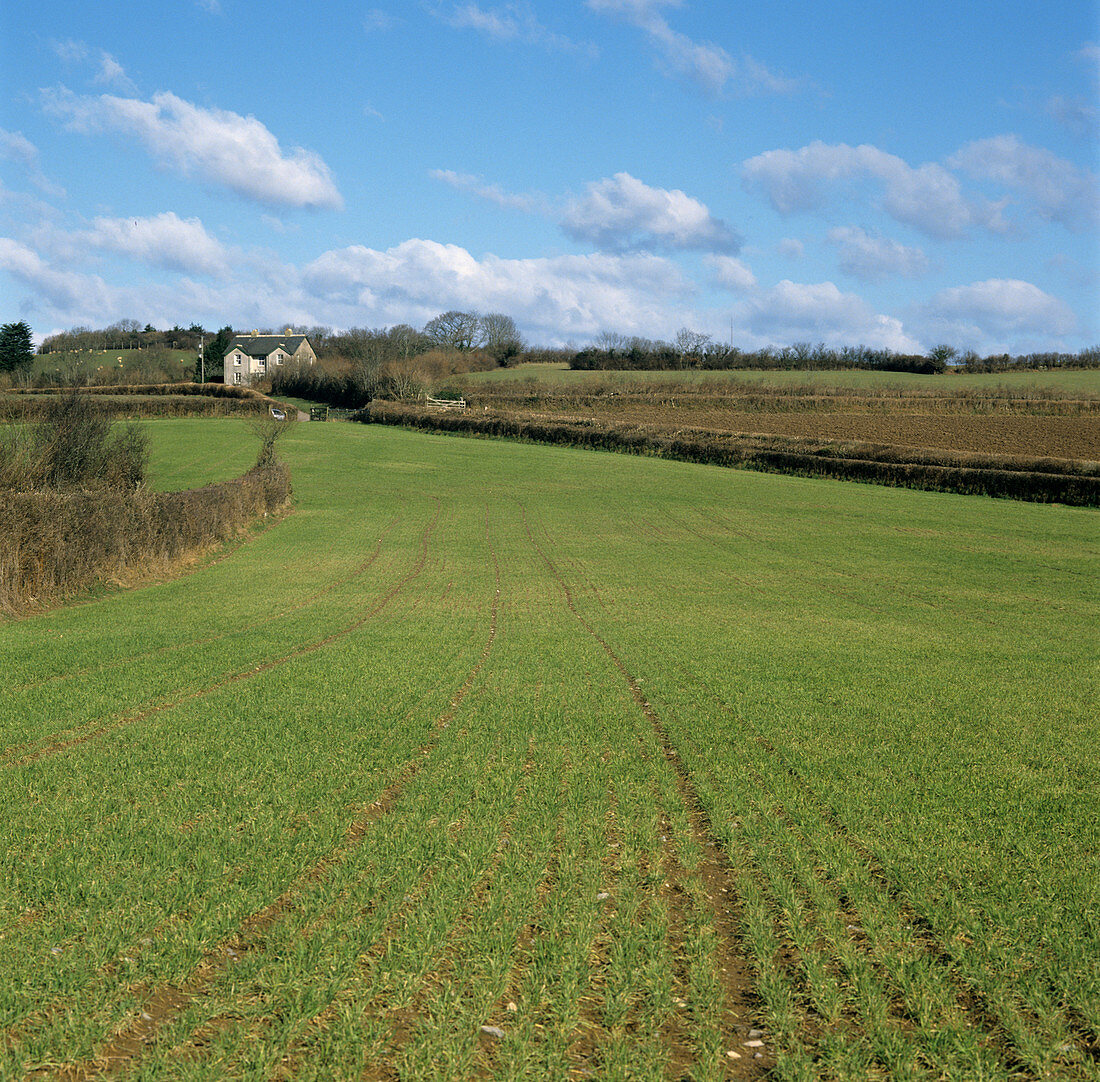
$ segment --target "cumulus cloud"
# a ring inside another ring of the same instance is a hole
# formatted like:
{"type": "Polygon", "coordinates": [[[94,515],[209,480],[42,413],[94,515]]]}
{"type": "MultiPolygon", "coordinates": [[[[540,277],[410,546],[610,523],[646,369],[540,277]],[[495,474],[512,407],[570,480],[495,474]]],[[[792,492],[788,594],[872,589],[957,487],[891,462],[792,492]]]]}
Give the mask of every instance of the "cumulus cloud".
{"type": "Polygon", "coordinates": [[[75,234],[74,240],[93,249],[112,251],[151,265],[191,273],[222,275],[226,273],[229,253],[216,239],[210,236],[198,218],[181,219],[172,211],[151,217],[141,218],[95,218],[90,229],[75,234]]]}
{"type": "Polygon", "coordinates": [[[1015,279],[992,279],[963,286],[946,289],[936,294],[922,309],[922,315],[939,333],[940,337],[970,345],[977,342],[1007,343],[1027,334],[1040,338],[1061,337],[1077,330],[1077,318],[1065,303],[1028,282],[1015,279]]]}
{"type": "Polygon", "coordinates": [[[594,55],[596,50],[591,44],[580,44],[551,30],[539,22],[529,3],[518,1],[485,8],[477,2],[455,3],[445,9],[441,7],[433,8],[433,14],[454,29],[471,29],[499,42],[520,41],[553,49],[594,55]]]}
{"type": "Polygon", "coordinates": [[[839,227],[828,231],[827,240],[838,248],[840,254],[839,267],[845,273],[865,281],[877,281],[896,276],[914,278],[924,275],[929,269],[929,261],[922,249],[903,245],[897,241],[876,233],[870,233],[859,227],[839,227]]]}
{"type": "Polygon", "coordinates": [[[573,200],[566,208],[562,221],[563,229],[574,239],[593,243],[606,250],[617,251],[639,248],[674,250],[698,250],[734,254],[740,250],[741,239],[727,224],[713,216],[705,205],[680,191],[650,187],[627,173],[621,172],[609,178],[589,183],[585,197],[573,200]]]}
{"type": "Polygon", "coordinates": [[[1073,231],[1084,231],[1100,222],[1100,190],[1097,176],[1044,149],[1026,145],[1017,136],[1009,134],[971,142],[948,160],[948,164],[977,179],[991,181],[1023,193],[1033,202],[1038,213],[1045,220],[1059,222],[1073,231]]]}
{"type": "Polygon", "coordinates": [[[882,184],[882,208],[895,220],[914,227],[931,236],[943,239],[963,236],[972,226],[981,226],[999,233],[1008,229],[1000,214],[1003,205],[965,199],[958,181],[946,168],[931,162],[915,168],[898,157],[870,145],[827,144],[817,141],[795,151],[783,149],[769,151],[747,160],[741,169],[745,189],[763,192],[776,210],[783,214],[823,208],[838,183],[871,179],[882,184]]]}
{"type": "Polygon", "coordinates": [[[669,300],[690,289],[673,263],[643,252],[626,255],[595,254],[525,259],[503,259],[490,254],[479,260],[462,247],[413,238],[385,251],[358,246],[327,252],[303,268],[301,278],[304,291],[346,314],[347,323],[423,322],[447,308],[508,312],[524,330],[550,342],[591,335],[611,324],[628,333],[653,334],[666,324],[669,300]]]}
{"type": "Polygon", "coordinates": [[[920,343],[906,332],[901,322],[893,317],[875,313],[863,299],[855,294],[841,292],[833,282],[800,283],[784,280],[753,298],[748,305],[746,316],[749,328],[756,334],[776,344],[786,344],[796,340],[823,341],[827,344],[839,346],[861,343],[874,348],[886,348],[899,352],[912,353],[921,351],[920,343]]]}
{"type": "Polygon", "coordinates": [[[504,208],[530,212],[544,211],[547,207],[545,198],[537,194],[509,193],[497,183],[488,183],[481,177],[449,170],[434,169],[429,171],[430,176],[456,189],[476,196],[504,208]]]}
{"type": "Polygon", "coordinates": [[[60,270],[47,263],[37,252],[12,238],[0,237],[0,268],[32,290],[36,298],[42,299],[53,308],[68,312],[100,312],[109,309],[109,291],[102,279],[68,270],[60,270]]]}
{"type": "Polygon", "coordinates": [[[742,293],[754,289],[758,282],[751,269],[739,259],[733,257],[707,254],[704,258],[704,263],[710,270],[716,284],[733,292],[742,293]]]}
{"type": "Polygon", "coordinates": [[[46,111],[63,120],[71,130],[87,134],[114,132],[136,138],[159,164],[178,173],[225,186],[243,197],[271,206],[329,208],[342,208],[343,201],[326,164],[317,154],[298,147],[284,153],[275,136],[256,118],[223,110],[202,108],[165,91],[154,95],[151,101],[107,95],[81,97],[62,87],[41,92],[46,111]]]}
{"type": "Polygon", "coordinates": [[[772,73],[762,63],[744,54],[738,62],[722,47],[714,43],[696,41],[672,28],[661,12],[662,8],[679,5],[679,0],[587,0],[587,6],[595,12],[618,18],[644,31],[657,53],[662,66],[672,74],[685,77],[695,82],[710,95],[719,95],[729,83],[743,93],[790,93],[798,88],[797,82],[772,73]]]}
{"type": "Polygon", "coordinates": [[[805,254],[805,250],[803,242],[796,238],[791,238],[787,237],[780,240],[777,245],[777,250],[779,254],[787,258],[794,259],[802,259],[805,254]]]}

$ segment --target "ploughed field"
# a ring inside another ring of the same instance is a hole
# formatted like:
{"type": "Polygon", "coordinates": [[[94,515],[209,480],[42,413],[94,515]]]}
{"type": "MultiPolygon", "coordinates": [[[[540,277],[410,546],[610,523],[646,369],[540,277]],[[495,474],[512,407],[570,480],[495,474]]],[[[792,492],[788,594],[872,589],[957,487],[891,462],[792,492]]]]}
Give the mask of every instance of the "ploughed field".
{"type": "Polygon", "coordinates": [[[610,380],[595,394],[582,384],[566,389],[549,381],[540,384],[504,383],[476,385],[471,395],[474,406],[508,417],[632,427],[654,433],[671,434],[687,431],[782,436],[841,442],[851,441],[995,456],[1066,459],[1100,461],[1100,396],[1039,393],[1029,395],[1027,389],[949,392],[885,388],[868,388],[768,387],[731,383],[720,394],[718,381],[647,386],[610,380]]]}
{"type": "MultiPolygon", "coordinates": [[[[0,626],[0,855],[0,1078],[1100,1078],[1100,772],[1096,750],[1097,515],[1093,510],[851,484],[368,426],[301,424],[279,446],[292,467],[297,510],[185,578],[0,626]]],[[[179,485],[200,483],[250,451],[247,425],[234,420],[153,421],[155,471],[179,485]]]]}

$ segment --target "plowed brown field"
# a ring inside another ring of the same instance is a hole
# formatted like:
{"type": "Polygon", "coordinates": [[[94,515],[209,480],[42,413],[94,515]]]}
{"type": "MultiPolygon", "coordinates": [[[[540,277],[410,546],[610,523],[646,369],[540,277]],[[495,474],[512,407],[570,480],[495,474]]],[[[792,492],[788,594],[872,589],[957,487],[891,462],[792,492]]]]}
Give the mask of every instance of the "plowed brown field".
{"type": "Polygon", "coordinates": [[[953,414],[939,415],[899,413],[837,412],[739,411],[681,405],[669,410],[651,403],[623,403],[607,409],[558,410],[541,407],[525,416],[557,420],[581,420],[654,426],[670,432],[682,428],[708,429],[726,433],[765,434],[878,443],[969,452],[1100,461],[1100,416],[1081,416],[953,414]]]}

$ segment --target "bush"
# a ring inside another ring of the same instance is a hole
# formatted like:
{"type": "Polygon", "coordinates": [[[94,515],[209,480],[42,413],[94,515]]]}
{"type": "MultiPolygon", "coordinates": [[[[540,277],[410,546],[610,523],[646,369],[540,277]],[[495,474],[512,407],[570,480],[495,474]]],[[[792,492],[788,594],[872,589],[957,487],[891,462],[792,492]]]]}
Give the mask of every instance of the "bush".
{"type": "Polygon", "coordinates": [[[74,390],[48,401],[40,420],[20,428],[12,428],[0,442],[0,487],[29,491],[46,489],[56,491],[102,488],[125,491],[139,487],[144,481],[147,458],[147,437],[139,427],[130,423],[117,432],[109,412],[86,396],[74,390]]]}

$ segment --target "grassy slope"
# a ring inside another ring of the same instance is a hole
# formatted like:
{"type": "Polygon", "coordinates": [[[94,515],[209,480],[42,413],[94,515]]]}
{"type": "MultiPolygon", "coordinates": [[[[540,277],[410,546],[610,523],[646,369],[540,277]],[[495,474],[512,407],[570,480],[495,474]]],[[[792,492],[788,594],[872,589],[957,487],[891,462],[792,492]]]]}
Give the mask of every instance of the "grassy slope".
{"type": "MultiPolygon", "coordinates": [[[[1100,854],[1094,724],[1097,518],[1090,512],[348,426],[298,425],[283,447],[293,467],[297,513],[192,577],[0,628],[0,662],[8,680],[0,756],[0,1029],[17,1037],[1,1055],[0,1078],[40,1063],[89,1061],[153,1008],[160,1040],[142,1051],[145,1076],[271,1076],[288,1057],[295,1077],[346,1077],[383,1060],[418,1078],[482,1068],[497,1077],[558,1077],[581,1062],[607,1077],[661,1077],[667,1058],[720,1078],[751,1023],[767,1028],[766,1056],[785,1075],[1007,1077],[1010,1069],[1080,1078],[1089,1069],[1076,1041],[1100,1024],[1096,913],[1100,854]],[[664,726],[734,867],[762,1002],[735,1015],[719,984],[721,927],[700,879],[700,854],[662,742],[601,640],[621,659],[664,726]],[[162,1019],[147,990],[170,980],[192,996],[162,1019]],[[499,1046],[478,1044],[485,1021],[507,1030],[499,1046]]],[[[164,421],[153,424],[157,483],[174,488],[234,474],[254,455],[254,442],[239,422],[164,421]]]]}

